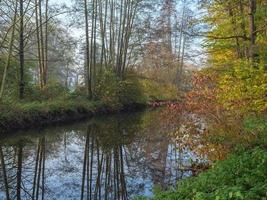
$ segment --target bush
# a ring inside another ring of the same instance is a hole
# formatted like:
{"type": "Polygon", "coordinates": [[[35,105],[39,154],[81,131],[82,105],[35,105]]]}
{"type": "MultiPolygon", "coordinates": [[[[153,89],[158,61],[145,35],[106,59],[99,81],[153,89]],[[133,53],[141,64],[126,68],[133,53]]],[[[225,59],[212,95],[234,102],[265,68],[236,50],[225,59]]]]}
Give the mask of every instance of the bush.
{"type": "Polygon", "coordinates": [[[141,83],[140,83],[139,79],[134,76],[130,76],[125,80],[120,82],[119,99],[120,103],[121,103],[124,105],[136,103],[145,103],[147,100],[144,93],[144,90],[141,83]]]}
{"type": "Polygon", "coordinates": [[[249,116],[244,119],[244,123],[243,124],[245,133],[251,134],[255,136],[255,139],[250,143],[255,146],[260,146],[267,147],[267,117],[265,116],[261,116],[249,116]]]}
{"type": "Polygon", "coordinates": [[[96,94],[96,98],[102,101],[106,104],[116,106],[121,106],[130,104],[135,103],[144,103],[146,100],[144,94],[144,92],[142,86],[139,81],[135,76],[129,76],[127,75],[125,80],[120,80],[116,74],[111,70],[105,70],[98,78],[98,79],[95,92],[96,94]]]}
{"type": "Polygon", "coordinates": [[[97,84],[95,88],[95,92],[96,98],[97,98],[102,101],[106,104],[117,106],[119,105],[119,99],[118,95],[120,90],[120,84],[119,79],[113,71],[108,69],[98,76],[97,80],[97,84]]]}
{"type": "Polygon", "coordinates": [[[54,83],[56,84],[50,84],[46,85],[43,89],[40,89],[40,87],[35,85],[30,85],[26,87],[25,92],[26,99],[29,100],[33,101],[35,100],[39,101],[56,99],[60,98],[64,98],[69,92],[69,90],[65,87],[58,83],[54,83]]]}
{"type": "Polygon", "coordinates": [[[160,83],[152,80],[144,79],[141,82],[144,92],[145,95],[146,93],[146,98],[150,100],[150,101],[159,100],[176,100],[178,97],[178,91],[176,86],[171,84],[164,83],[160,83]]]}

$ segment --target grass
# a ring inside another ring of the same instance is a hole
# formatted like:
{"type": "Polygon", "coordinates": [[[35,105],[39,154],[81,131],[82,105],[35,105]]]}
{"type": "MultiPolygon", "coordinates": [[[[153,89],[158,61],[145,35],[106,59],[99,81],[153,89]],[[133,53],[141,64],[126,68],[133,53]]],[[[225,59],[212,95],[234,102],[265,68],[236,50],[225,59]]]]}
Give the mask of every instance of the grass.
{"type": "Polygon", "coordinates": [[[135,107],[141,105],[130,104],[132,105],[117,105],[104,103],[100,101],[89,101],[86,99],[81,98],[79,99],[57,99],[52,101],[48,101],[50,100],[40,102],[40,101],[27,102],[3,103],[0,106],[0,133],[4,133],[8,131],[26,128],[54,123],[67,121],[82,118],[86,116],[89,117],[97,114],[110,113],[117,112],[126,109],[135,107]]]}
{"type": "Polygon", "coordinates": [[[255,149],[246,151],[242,153],[233,154],[226,160],[217,162],[209,171],[200,174],[196,177],[189,178],[182,181],[178,182],[177,187],[164,192],[155,192],[155,196],[151,199],[156,200],[229,200],[263,200],[267,199],[267,153],[266,149],[256,148],[255,149]]]}
{"type": "Polygon", "coordinates": [[[33,126],[37,126],[76,119],[86,116],[90,116],[99,113],[109,113],[127,109],[142,105],[146,105],[148,101],[153,100],[174,98],[176,95],[175,88],[171,85],[166,85],[158,84],[155,82],[148,82],[144,83],[136,77],[131,77],[121,81],[113,71],[108,70],[100,77],[94,92],[94,98],[99,100],[97,101],[89,101],[86,97],[86,88],[82,86],[81,87],[77,87],[75,91],[70,91],[61,85],[59,84],[49,84],[40,91],[40,88],[34,85],[29,85],[25,91],[25,97],[24,101],[18,100],[16,96],[12,92],[6,95],[0,103],[0,133],[16,129],[27,128],[33,126]]]}

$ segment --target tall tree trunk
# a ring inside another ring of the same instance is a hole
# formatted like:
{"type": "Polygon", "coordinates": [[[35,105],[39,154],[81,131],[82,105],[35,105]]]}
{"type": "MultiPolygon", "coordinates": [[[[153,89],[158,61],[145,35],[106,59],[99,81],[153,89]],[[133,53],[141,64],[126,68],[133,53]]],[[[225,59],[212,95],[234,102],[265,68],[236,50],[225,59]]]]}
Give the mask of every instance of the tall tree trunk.
{"type": "Polygon", "coordinates": [[[182,17],[180,27],[179,35],[178,46],[178,53],[177,57],[178,63],[176,70],[176,81],[175,81],[178,87],[180,86],[180,79],[181,79],[180,75],[180,71],[181,67],[180,68],[181,62],[181,56],[182,58],[181,54],[183,46],[182,44],[183,40],[184,36],[185,37],[183,33],[185,30],[185,6],[186,6],[184,1],[183,0],[183,4],[182,17]]]}
{"type": "Polygon", "coordinates": [[[249,0],[249,24],[250,40],[250,58],[252,62],[254,62],[256,57],[255,47],[256,37],[256,28],[255,21],[256,5],[256,0],[249,0]]]}
{"type": "MultiPolygon", "coordinates": [[[[243,0],[239,0],[238,2],[240,13],[241,20],[240,24],[241,32],[243,33],[243,37],[245,41],[247,37],[246,23],[245,20],[244,9],[243,0]]],[[[245,44],[245,47],[242,47],[241,50],[241,56],[244,57],[249,58],[249,55],[247,46],[245,44]]]]}
{"type": "Polygon", "coordinates": [[[88,15],[88,11],[87,0],[84,0],[84,7],[85,23],[85,27],[86,43],[86,59],[85,63],[86,67],[85,66],[86,75],[85,77],[87,81],[87,95],[90,100],[92,97],[91,79],[90,60],[89,43],[89,32],[88,15]]]}
{"type": "Polygon", "coordinates": [[[121,34],[123,27],[122,21],[123,19],[123,0],[121,0],[120,10],[119,14],[120,14],[119,18],[119,22],[118,37],[117,42],[118,40],[117,46],[117,50],[116,65],[116,70],[118,77],[120,74],[121,69],[120,62],[120,56],[121,46],[122,40],[123,36],[122,38],[122,32],[121,34]]]}
{"type": "Polygon", "coordinates": [[[48,0],[46,0],[45,15],[45,39],[44,44],[45,42],[44,47],[44,56],[45,54],[44,59],[45,59],[44,66],[44,82],[45,86],[47,83],[48,73],[47,75],[48,71],[48,0]]]}
{"type": "Polygon", "coordinates": [[[97,23],[98,11],[97,6],[98,8],[98,0],[95,0],[94,11],[94,34],[93,34],[94,36],[93,41],[94,39],[94,44],[93,49],[94,47],[93,56],[93,64],[92,69],[93,73],[92,80],[92,95],[94,99],[94,95],[95,93],[94,91],[96,83],[96,77],[97,71],[96,66],[97,62],[96,58],[97,50],[97,38],[96,40],[97,32],[97,23]]]}
{"type": "MultiPolygon", "coordinates": [[[[36,0],[35,1],[35,14],[36,30],[37,47],[38,57],[39,73],[39,80],[40,88],[42,89],[44,84],[43,81],[43,72],[42,63],[41,52],[40,35],[39,18],[38,14],[38,10],[39,4],[38,0],[36,0]]],[[[42,0],[39,0],[40,1],[42,0]]]]}
{"type": "MultiPolygon", "coordinates": [[[[234,15],[233,6],[231,3],[229,3],[228,8],[229,16],[230,18],[233,31],[233,32],[236,36],[239,35],[237,28],[237,25],[236,20],[234,15]]],[[[242,54],[241,56],[240,42],[238,37],[235,38],[236,46],[236,50],[237,58],[241,58],[242,54]]]]}
{"type": "Polygon", "coordinates": [[[45,60],[44,45],[44,41],[43,28],[42,11],[42,7],[41,0],[39,0],[39,14],[40,30],[40,48],[41,60],[42,74],[43,86],[47,85],[46,84],[46,80],[45,67],[45,60]]]}
{"type": "MultiPolygon", "coordinates": [[[[129,4],[130,4],[128,7],[127,22],[125,34],[125,43],[123,49],[124,47],[124,54],[122,66],[122,76],[124,75],[125,71],[128,52],[129,48],[129,44],[130,38],[132,33],[133,25],[136,15],[138,3],[137,3],[132,2],[131,4],[129,0],[129,4]]],[[[130,60],[132,51],[130,51],[129,54],[128,60],[130,60]]]]}
{"type": "Polygon", "coordinates": [[[9,44],[8,53],[7,61],[6,61],[3,74],[1,85],[0,94],[0,99],[2,99],[4,91],[6,78],[7,74],[7,71],[9,67],[12,53],[14,40],[15,26],[16,28],[17,15],[18,1],[16,0],[16,3],[15,8],[13,21],[12,26],[12,30],[9,44]]]}
{"type": "Polygon", "coordinates": [[[100,73],[102,72],[103,64],[104,62],[106,68],[107,66],[106,49],[105,41],[106,39],[106,34],[107,18],[107,14],[108,0],[105,0],[104,20],[103,17],[102,18],[103,14],[102,2],[100,2],[99,7],[99,12],[100,24],[101,42],[101,47],[100,64],[100,73]]]}
{"type": "Polygon", "coordinates": [[[183,76],[184,60],[185,53],[186,41],[187,39],[185,35],[183,39],[182,49],[181,60],[179,66],[179,82],[178,86],[179,86],[181,90],[182,87],[182,80],[183,76]]]}
{"type": "Polygon", "coordinates": [[[20,61],[19,76],[19,98],[22,99],[24,98],[24,88],[25,84],[24,77],[24,15],[23,0],[20,0],[20,27],[19,44],[19,57],[20,61]]]}
{"type": "Polygon", "coordinates": [[[116,71],[115,52],[115,27],[116,11],[115,4],[114,0],[111,0],[111,11],[110,32],[110,64],[114,71],[115,69],[116,71]]]}
{"type": "Polygon", "coordinates": [[[90,100],[93,96],[93,76],[92,78],[93,73],[94,57],[94,53],[95,49],[94,48],[94,35],[95,31],[94,33],[95,25],[94,27],[95,23],[95,1],[97,0],[92,0],[92,7],[91,24],[91,38],[90,43],[91,41],[90,48],[90,65],[89,69],[90,79],[90,87],[91,95],[90,100]]]}

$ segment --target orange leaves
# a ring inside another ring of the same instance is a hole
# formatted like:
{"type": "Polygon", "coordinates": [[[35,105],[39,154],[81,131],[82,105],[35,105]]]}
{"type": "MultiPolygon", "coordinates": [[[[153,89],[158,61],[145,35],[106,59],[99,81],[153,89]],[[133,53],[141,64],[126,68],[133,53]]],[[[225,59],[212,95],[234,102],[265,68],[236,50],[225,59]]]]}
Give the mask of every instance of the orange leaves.
{"type": "Polygon", "coordinates": [[[209,73],[202,72],[198,72],[193,76],[192,85],[192,90],[187,93],[186,96],[185,104],[185,108],[191,112],[194,113],[198,114],[204,117],[207,117],[212,119],[218,121],[220,117],[220,113],[224,110],[222,105],[219,102],[217,97],[219,92],[220,92],[218,88],[217,87],[217,74],[208,72],[209,73]]]}

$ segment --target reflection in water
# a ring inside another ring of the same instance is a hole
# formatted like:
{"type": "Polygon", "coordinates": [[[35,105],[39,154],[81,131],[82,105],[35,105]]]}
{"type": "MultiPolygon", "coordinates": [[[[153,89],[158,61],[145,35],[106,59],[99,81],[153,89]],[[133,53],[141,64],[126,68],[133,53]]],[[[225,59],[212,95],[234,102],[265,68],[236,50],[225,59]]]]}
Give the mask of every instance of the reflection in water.
{"type": "Polygon", "coordinates": [[[114,144],[114,146],[104,152],[100,147],[99,138],[95,137],[94,135],[97,131],[94,126],[89,126],[88,128],[84,150],[83,167],[82,172],[81,195],[81,199],[128,199],[124,169],[124,165],[125,161],[122,144],[114,144]]]}
{"type": "Polygon", "coordinates": [[[192,161],[204,161],[186,147],[178,143],[170,135],[178,126],[167,126],[165,119],[159,118],[160,110],[125,115],[95,118],[87,122],[51,128],[39,131],[29,131],[0,140],[0,159],[1,163],[0,180],[0,199],[106,199],[118,199],[126,200],[138,195],[151,196],[153,187],[158,186],[162,188],[172,185],[179,179],[192,175],[192,161]]]}

